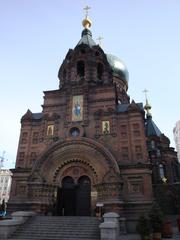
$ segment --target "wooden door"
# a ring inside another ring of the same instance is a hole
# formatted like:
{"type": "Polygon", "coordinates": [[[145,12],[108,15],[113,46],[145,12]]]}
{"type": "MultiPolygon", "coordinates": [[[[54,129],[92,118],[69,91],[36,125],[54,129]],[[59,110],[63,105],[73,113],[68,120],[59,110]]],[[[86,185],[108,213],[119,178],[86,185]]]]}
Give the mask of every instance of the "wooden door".
{"type": "Polygon", "coordinates": [[[78,183],[78,184],[76,192],[76,215],[79,216],[90,216],[91,212],[91,182],[89,177],[87,176],[83,176],[79,178],[78,183]]]}

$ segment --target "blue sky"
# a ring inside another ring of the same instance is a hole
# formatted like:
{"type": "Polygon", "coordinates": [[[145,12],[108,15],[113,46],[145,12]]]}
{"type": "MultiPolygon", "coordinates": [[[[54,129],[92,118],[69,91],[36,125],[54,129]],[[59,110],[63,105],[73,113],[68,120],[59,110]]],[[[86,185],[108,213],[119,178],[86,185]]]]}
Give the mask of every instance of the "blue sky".
{"type": "Polygon", "coordinates": [[[0,81],[1,85],[0,102],[1,117],[0,120],[0,156],[3,150],[6,150],[5,158],[9,160],[4,163],[4,167],[13,167],[15,162],[20,129],[20,120],[23,114],[29,109],[33,112],[40,112],[43,101],[43,90],[58,89],[58,80],[57,75],[59,67],[69,48],[74,48],[80,38],[82,27],[81,22],[84,17],[83,7],[87,5],[92,6],[89,15],[93,23],[91,30],[95,41],[99,35],[103,36],[103,48],[106,53],[114,54],[124,61],[128,69],[130,78],[128,92],[131,98],[138,102],[144,102],[143,88],[149,89],[148,97],[152,107],[152,112],[153,118],[160,130],[171,139],[171,146],[174,146],[173,135],[172,131],[176,121],[180,119],[179,109],[180,97],[180,10],[180,0],[111,0],[111,1],[99,0],[0,0],[0,81]]]}

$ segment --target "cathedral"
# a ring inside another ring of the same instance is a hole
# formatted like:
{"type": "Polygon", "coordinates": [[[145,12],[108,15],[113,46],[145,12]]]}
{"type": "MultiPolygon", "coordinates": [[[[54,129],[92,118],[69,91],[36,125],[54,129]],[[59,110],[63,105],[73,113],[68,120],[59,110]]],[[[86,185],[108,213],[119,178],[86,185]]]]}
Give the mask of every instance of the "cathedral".
{"type": "Polygon", "coordinates": [[[179,166],[176,153],[170,146],[169,140],[159,129],[154,122],[150,111],[151,107],[146,99],[145,108],[142,103],[131,101],[127,93],[129,81],[128,71],[124,63],[116,56],[105,53],[101,46],[94,41],[90,30],[91,21],[87,15],[82,23],[83,28],[80,40],[73,49],[69,49],[59,69],[58,75],[59,81],[59,89],[44,92],[44,101],[41,113],[33,113],[29,109],[21,119],[21,128],[15,168],[13,172],[12,190],[8,207],[14,210],[32,210],[44,215],[50,212],[55,215],[74,216],[95,216],[97,211],[106,212],[116,212],[125,217],[130,222],[135,220],[140,213],[147,211],[151,206],[155,196],[154,192],[157,186],[161,186],[178,183],[180,179],[179,166]]]}

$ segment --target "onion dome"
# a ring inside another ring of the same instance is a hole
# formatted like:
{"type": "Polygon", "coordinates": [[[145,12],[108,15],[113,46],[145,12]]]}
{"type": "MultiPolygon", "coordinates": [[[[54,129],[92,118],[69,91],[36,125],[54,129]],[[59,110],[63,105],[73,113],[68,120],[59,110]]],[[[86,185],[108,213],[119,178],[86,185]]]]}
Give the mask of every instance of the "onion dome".
{"type": "Polygon", "coordinates": [[[82,22],[82,24],[85,29],[89,29],[91,27],[92,23],[88,16],[86,16],[86,17],[82,22]]]}
{"type": "Polygon", "coordinates": [[[127,68],[123,62],[117,57],[113,55],[109,54],[106,54],[107,60],[112,70],[113,75],[117,76],[118,77],[127,83],[128,83],[129,78],[129,74],[127,68]]]}

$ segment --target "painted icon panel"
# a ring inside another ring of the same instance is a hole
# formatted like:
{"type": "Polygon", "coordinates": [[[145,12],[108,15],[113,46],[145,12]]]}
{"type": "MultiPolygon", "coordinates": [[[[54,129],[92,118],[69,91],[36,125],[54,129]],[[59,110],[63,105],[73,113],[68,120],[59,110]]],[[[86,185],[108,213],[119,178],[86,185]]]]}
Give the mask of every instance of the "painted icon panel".
{"type": "Polygon", "coordinates": [[[79,95],[77,96],[73,96],[72,107],[72,121],[82,121],[83,119],[83,95],[79,95]]]}
{"type": "Polygon", "coordinates": [[[109,134],[110,132],[110,125],[109,121],[102,121],[102,133],[105,134],[109,134]]]}
{"type": "Polygon", "coordinates": [[[54,135],[54,125],[50,124],[52,125],[48,125],[47,128],[47,136],[51,136],[54,135]]]}

